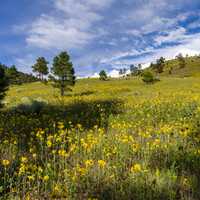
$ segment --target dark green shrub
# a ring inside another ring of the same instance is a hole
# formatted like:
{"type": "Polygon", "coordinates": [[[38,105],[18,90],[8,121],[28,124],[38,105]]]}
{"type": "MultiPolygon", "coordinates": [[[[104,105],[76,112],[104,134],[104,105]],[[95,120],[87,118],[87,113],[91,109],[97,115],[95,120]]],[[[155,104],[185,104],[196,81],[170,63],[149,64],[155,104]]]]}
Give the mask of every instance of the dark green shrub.
{"type": "Polygon", "coordinates": [[[99,79],[104,81],[108,79],[106,72],[103,70],[101,71],[100,71],[99,75],[99,79]]]}
{"type": "Polygon", "coordinates": [[[5,93],[8,88],[8,82],[7,77],[6,77],[4,68],[0,66],[0,109],[3,105],[2,104],[2,100],[4,99],[5,93]]]}
{"type": "Polygon", "coordinates": [[[146,84],[151,84],[159,80],[155,78],[153,74],[154,73],[152,73],[149,71],[145,71],[144,73],[143,71],[142,78],[143,82],[148,83],[146,84]]]}

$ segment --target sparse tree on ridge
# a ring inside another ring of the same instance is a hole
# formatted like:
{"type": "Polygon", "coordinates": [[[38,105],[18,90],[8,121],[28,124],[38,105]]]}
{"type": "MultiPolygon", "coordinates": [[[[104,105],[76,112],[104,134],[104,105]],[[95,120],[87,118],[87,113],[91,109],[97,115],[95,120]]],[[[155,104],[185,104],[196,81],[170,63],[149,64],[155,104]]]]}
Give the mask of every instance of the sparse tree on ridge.
{"type": "Polygon", "coordinates": [[[165,58],[161,57],[161,58],[157,60],[156,64],[154,66],[154,70],[158,73],[162,73],[164,69],[165,62],[165,58]]]}
{"type": "Polygon", "coordinates": [[[106,78],[108,78],[106,73],[105,70],[101,70],[103,71],[100,71],[99,75],[99,79],[104,81],[108,79],[106,78]]]}
{"type": "Polygon", "coordinates": [[[123,69],[120,69],[119,71],[119,75],[122,75],[123,73],[123,69]]]}
{"type": "Polygon", "coordinates": [[[33,72],[38,74],[38,76],[42,81],[45,75],[48,75],[49,71],[48,70],[48,63],[44,57],[39,57],[36,62],[34,66],[32,66],[33,72]]]}
{"type": "Polygon", "coordinates": [[[127,69],[125,68],[123,68],[123,74],[125,75],[127,71],[127,69]]]}
{"type": "Polygon", "coordinates": [[[54,82],[54,86],[60,89],[60,93],[62,97],[63,96],[65,91],[69,91],[73,90],[70,88],[75,85],[75,73],[72,62],[70,61],[70,57],[67,52],[61,52],[59,55],[54,58],[53,62],[53,66],[51,69],[52,75],[54,76],[50,76],[50,79],[54,82]]]}
{"type": "Polygon", "coordinates": [[[2,66],[1,64],[0,66],[0,108],[3,106],[2,103],[3,98],[5,97],[5,93],[8,88],[8,82],[7,78],[5,74],[5,70],[2,66]]]}
{"type": "Polygon", "coordinates": [[[9,84],[17,84],[18,82],[17,83],[18,73],[17,69],[14,65],[9,68],[7,68],[5,72],[9,82],[9,84]]]}
{"type": "Polygon", "coordinates": [[[179,63],[179,67],[182,68],[184,68],[186,66],[186,62],[185,59],[181,53],[175,57],[177,58],[177,59],[179,63]]]}
{"type": "Polygon", "coordinates": [[[141,70],[142,68],[142,64],[138,64],[138,70],[141,70]]]}
{"type": "Polygon", "coordinates": [[[127,69],[125,68],[123,68],[119,70],[119,75],[125,75],[127,71],[127,69]]]}
{"type": "Polygon", "coordinates": [[[137,67],[136,66],[132,64],[130,67],[130,70],[131,74],[132,74],[137,71],[137,67]]]}

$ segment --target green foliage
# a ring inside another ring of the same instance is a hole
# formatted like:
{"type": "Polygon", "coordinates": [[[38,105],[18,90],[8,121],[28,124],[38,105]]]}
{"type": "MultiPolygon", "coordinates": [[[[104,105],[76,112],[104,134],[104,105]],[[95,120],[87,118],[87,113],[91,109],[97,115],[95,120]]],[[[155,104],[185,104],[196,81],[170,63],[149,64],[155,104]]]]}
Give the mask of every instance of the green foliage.
{"type": "MultiPolygon", "coordinates": [[[[200,77],[200,56],[189,56],[183,57],[182,54],[180,54],[174,59],[165,61],[164,65],[163,66],[163,72],[159,74],[163,76],[182,77],[200,77]]],[[[157,67],[157,63],[152,63],[149,68],[150,71],[158,73],[157,67]]]]}
{"type": "Polygon", "coordinates": [[[8,82],[7,78],[5,74],[5,70],[1,65],[0,68],[0,107],[4,106],[2,105],[2,101],[5,96],[5,93],[8,88],[8,82]]]}
{"type": "Polygon", "coordinates": [[[137,79],[131,79],[127,81],[122,79],[103,82],[96,79],[79,80],[71,95],[60,99],[64,100],[62,105],[52,92],[52,87],[39,83],[35,83],[18,86],[12,86],[7,100],[11,102],[23,97],[22,105],[4,109],[0,114],[0,195],[2,199],[45,199],[112,199],[119,200],[123,199],[146,200],[184,200],[189,199],[200,200],[200,145],[199,141],[200,97],[200,80],[193,78],[179,79],[163,78],[163,81],[148,88],[137,79]]]}
{"type": "Polygon", "coordinates": [[[182,54],[181,53],[177,56],[176,57],[177,61],[178,59],[180,69],[185,68],[186,64],[186,61],[182,54]]]}
{"type": "Polygon", "coordinates": [[[162,56],[161,58],[157,60],[156,64],[152,64],[154,65],[151,64],[151,65],[153,68],[156,72],[157,73],[162,73],[164,69],[165,60],[162,56]]]}
{"type": "Polygon", "coordinates": [[[17,70],[16,66],[12,65],[14,66],[9,67],[5,65],[1,64],[0,63],[0,67],[4,69],[5,73],[6,76],[10,85],[14,84],[19,85],[23,83],[29,83],[38,81],[39,79],[35,77],[31,74],[24,73],[17,70]]]}
{"type": "Polygon", "coordinates": [[[156,78],[154,76],[152,72],[148,71],[144,71],[142,75],[142,78],[143,82],[147,83],[148,84],[154,83],[156,80],[156,78]]]}
{"type": "Polygon", "coordinates": [[[39,78],[43,80],[43,76],[48,75],[49,71],[48,73],[48,63],[44,57],[39,57],[37,60],[35,65],[33,67],[32,65],[33,72],[38,73],[39,78]]]}
{"type": "Polygon", "coordinates": [[[108,79],[106,78],[108,78],[106,73],[105,70],[101,70],[103,71],[100,71],[99,75],[99,79],[104,81],[108,79]]]}
{"type": "Polygon", "coordinates": [[[146,200],[184,200],[189,199],[200,200],[200,133],[200,79],[194,78],[163,78],[163,82],[147,87],[139,80],[135,78],[127,81],[122,79],[112,80],[106,83],[96,79],[89,79],[79,80],[71,94],[66,97],[60,98],[57,91],[52,92],[52,86],[39,83],[26,84],[11,87],[6,98],[8,105],[0,114],[0,193],[1,199],[70,199],[112,199],[119,200],[123,199],[146,200]],[[14,106],[17,101],[19,105],[14,106]]]}
{"type": "Polygon", "coordinates": [[[137,67],[134,65],[130,65],[130,71],[132,75],[135,71],[137,71],[137,67]]]}
{"type": "Polygon", "coordinates": [[[54,58],[53,62],[53,66],[51,70],[51,71],[53,75],[49,76],[50,79],[54,82],[54,86],[60,89],[60,92],[61,96],[64,96],[64,91],[71,91],[71,87],[75,85],[75,73],[72,62],[70,61],[70,57],[67,52],[61,52],[59,55],[54,58]]]}

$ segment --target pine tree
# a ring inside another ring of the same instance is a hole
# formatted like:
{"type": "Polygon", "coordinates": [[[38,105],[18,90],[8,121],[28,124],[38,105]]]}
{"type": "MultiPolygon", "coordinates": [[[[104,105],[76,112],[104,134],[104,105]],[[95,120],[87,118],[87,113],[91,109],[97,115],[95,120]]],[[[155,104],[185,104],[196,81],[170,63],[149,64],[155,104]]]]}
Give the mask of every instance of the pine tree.
{"type": "Polygon", "coordinates": [[[46,74],[47,76],[49,72],[48,71],[48,63],[44,57],[39,57],[37,60],[35,65],[33,67],[32,65],[33,72],[38,73],[39,78],[42,80],[43,80],[43,78],[46,74]]]}
{"type": "Polygon", "coordinates": [[[161,58],[157,60],[157,62],[154,66],[154,70],[158,73],[162,73],[164,69],[165,62],[165,58],[161,57],[161,58]]]}
{"type": "Polygon", "coordinates": [[[100,70],[99,77],[100,80],[105,80],[103,81],[107,80],[107,75],[105,71],[103,69],[101,72],[100,70]]]}
{"type": "Polygon", "coordinates": [[[11,84],[18,84],[18,72],[16,66],[12,65],[14,66],[9,67],[11,68],[8,67],[5,72],[6,75],[8,79],[10,85],[11,84]]]}
{"type": "Polygon", "coordinates": [[[0,107],[3,107],[2,102],[3,98],[5,97],[5,93],[8,88],[8,81],[5,74],[5,70],[2,66],[1,64],[0,67],[0,107]]]}
{"type": "Polygon", "coordinates": [[[123,73],[123,69],[120,69],[119,71],[119,75],[122,75],[123,73]]]}
{"type": "Polygon", "coordinates": [[[185,59],[181,53],[175,57],[178,59],[179,65],[180,68],[184,68],[186,66],[186,62],[185,59]]]}
{"type": "Polygon", "coordinates": [[[68,90],[69,91],[73,90],[70,88],[75,85],[75,73],[72,62],[70,61],[70,57],[67,52],[61,52],[59,55],[54,58],[53,62],[53,66],[51,69],[52,75],[54,76],[50,76],[50,79],[54,82],[54,86],[60,89],[60,92],[61,96],[64,96],[64,92],[68,90]]]}

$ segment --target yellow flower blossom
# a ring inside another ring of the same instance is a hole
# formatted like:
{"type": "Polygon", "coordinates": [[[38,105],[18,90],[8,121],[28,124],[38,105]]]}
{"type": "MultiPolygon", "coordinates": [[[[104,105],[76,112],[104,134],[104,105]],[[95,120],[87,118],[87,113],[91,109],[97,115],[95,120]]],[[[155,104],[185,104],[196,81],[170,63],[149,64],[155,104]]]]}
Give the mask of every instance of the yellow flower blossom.
{"type": "Polygon", "coordinates": [[[138,173],[142,171],[142,168],[140,164],[134,164],[131,168],[131,172],[134,173],[138,173]]]}
{"type": "Polygon", "coordinates": [[[106,161],[102,160],[98,160],[98,164],[100,168],[104,168],[106,164],[106,161]]]}
{"type": "Polygon", "coordinates": [[[6,167],[10,164],[10,161],[5,159],[3,161],[2,159],[2,164],[5,168],[6,167]]]}
{"type": "Polygon", "coordinates": [[[43,179],[45,182],[49,180],[49,176],[47,175],[46,174],[43,178],[43,179]]]}
{"type": "Polygon", "coordinates": [[[94,165],[94,161],[92,160],[86,160],[85,163],[85,165],[87,168],[93,166],[94,165]]]}

